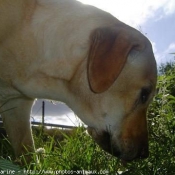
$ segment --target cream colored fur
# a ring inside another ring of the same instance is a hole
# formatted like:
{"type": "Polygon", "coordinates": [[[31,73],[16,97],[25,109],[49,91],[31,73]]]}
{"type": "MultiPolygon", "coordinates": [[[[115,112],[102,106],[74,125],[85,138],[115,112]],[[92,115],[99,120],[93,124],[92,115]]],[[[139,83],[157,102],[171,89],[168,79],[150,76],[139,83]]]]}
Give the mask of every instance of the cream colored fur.
{"type": "Polygon", "coordinates": [[[77,1],[71,0],[0,0],[0,103],[3,120],[10,140],[17,157],[24,152],[23,144],[31,151],[35,151],[30,126],[30,112],[35,98],[41,98],[61,101],[67,104],[89,127],[89,132],[96,141],[106,150],[110,152],[102,142],[103,138],[103,132],[111,132],[111,143],[121,154],[115,154],[124,160],[131,160],[140,156],[141,145],[147,143],[146,110],[154,94],[156,82],[156,65],[151,46],[147,39],[138,32],[124,24],[108,13],[91,6],[84,5],[77,1]],[[127,60],[120,74],[114,83],[107,89],[100,93],[95,93],[89,85],[87,68],[91,37],[94,30],[98,28],[116,28],[121,25],[121,31],[126,29],[126,33],[133,33],[135,38],[144,38],[141,42],[145,44],[146,48],[140,51],[134,51],[127,56],[127,60]],[[152,89],[148,101],[143,105],[138,105],[132,112],[131,108],[139,96],[141,89],[146,86],[146,87],[151,85],[152,89]],[[138,130],[140,124],[142,128],[141,131],[138,130]],[[129,149],[132,155],[127,155],[129,149]],[[130,148],[129,144],[134,146],[130,148]],[[135,118],[133,116],[141,116],[135,118]]]}

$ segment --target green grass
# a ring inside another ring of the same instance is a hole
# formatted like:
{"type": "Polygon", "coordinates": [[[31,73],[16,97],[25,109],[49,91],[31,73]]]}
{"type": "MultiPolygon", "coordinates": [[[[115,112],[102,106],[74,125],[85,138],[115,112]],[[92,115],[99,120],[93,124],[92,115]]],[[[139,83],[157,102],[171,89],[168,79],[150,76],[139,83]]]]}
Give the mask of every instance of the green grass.
{"type": "MultiPolygon", "coordinates": [[[[90,174],[97,174],[98,171],[101,174],[105,174],[114,175],[118,174],[127,175],[175,175],[175,65],[172,65],[171,69],[167,70],[164,74],[159,76],[158,83],[158,93],[154,99],[153,103],[150,105],[148,113],[148,124],[150,139],[149,137],[150,153],[150,157],[144,160],[134,161],[124,166],[119,159],[113,157],[102,150],[95,144],[91,137],[85,134],[84,128],[79,128],[75,130],[71,137],[64,134],[65,139],[59,142],[56,138],[46,136],[43,138],[42,136],[34,135],[35,142],[37,148],[44,147],[45,153],[38,154],[40,162],[39,164],[33,163],[24,165],[26,170],[40,170],[49,171],[44,173],[52,174],[57,170],[70,170],[70,174],[76,174],[71,171],[84,170],[88,170],[90,174]]],[[[9,160],[13,163],[14,156],[9,143],[7,140],[1,139],[1,147],[0,152],[6,160],[2,160],[4,161],[9,160]]],[[[0,170],[1,172],[2,161],[0,158],[0,170]]],[[[6,166],[6,163],[2,164],[6,166]]]]}

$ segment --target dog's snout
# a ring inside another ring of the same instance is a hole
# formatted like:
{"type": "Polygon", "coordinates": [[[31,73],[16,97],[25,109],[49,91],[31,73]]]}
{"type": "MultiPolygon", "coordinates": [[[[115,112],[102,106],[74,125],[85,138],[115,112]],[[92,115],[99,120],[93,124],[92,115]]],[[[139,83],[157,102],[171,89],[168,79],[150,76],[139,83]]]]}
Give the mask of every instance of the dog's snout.
{"type": "Polygon", "coordinates": [[[127,138],[129,139],[121,139],[121,145],[120,143],[121,153],[120,158],[123,160],[127,161],[131,161],[135,159],[144,159],[148,157],[149,155],[148,142],[144,142],[138,139],[139,140],[131,139],[127,138]]]}
{"type": "Polygon", "coordinates": [[[88,131],[89,133],[102,149],[111,154],[114,156],[121,158],[123,160],[127,161],[131,161],[135,159],[144,159],[148,157],[149,156],[149,152],[147,138],[145,141],[140,139],[139,139],[123,138],[118,139],[118,141],[117,143],[115,138],[112,135],[107,132],[102,131],[104,132],[99,133],[93,129],[88,129],[88,131]]]}

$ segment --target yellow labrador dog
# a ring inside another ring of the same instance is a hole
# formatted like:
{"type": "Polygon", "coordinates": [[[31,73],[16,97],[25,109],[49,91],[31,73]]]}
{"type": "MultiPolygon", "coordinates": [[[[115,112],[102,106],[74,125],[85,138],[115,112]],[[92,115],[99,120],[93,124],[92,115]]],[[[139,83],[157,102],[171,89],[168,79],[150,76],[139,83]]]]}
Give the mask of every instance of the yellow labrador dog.
{"type": "Polygon", "coordinates": [[[17,157],[25,152],[24,145],[30,152],[35,150],[31,132],[30,121],[30,112],[35,98],[42,98],[63,101],[89,126],[88,130],[93,139],[105,150],[123,160],[130,161],[137,158],[144,158],[148,156],[148,137],[146,115],[147,108],[155,92],[157,68],[151,45],[148,39],[138,31],[131,27],[123,23],[108,13],[91,6],[86,5],[74,0],[0,0],[0,106],[1,114],[10,140],[17,157]]]}

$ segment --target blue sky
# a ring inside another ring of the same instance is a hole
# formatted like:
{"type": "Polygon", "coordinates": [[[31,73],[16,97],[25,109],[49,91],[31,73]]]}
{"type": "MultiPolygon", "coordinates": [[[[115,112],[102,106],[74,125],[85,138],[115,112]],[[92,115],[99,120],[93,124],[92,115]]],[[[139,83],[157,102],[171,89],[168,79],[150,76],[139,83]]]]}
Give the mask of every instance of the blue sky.
{"type": "Polygon", "coordinates": [[[174,59],[174,56],[169,53],[175,52],[175,0],[78,0],[84,3],[92,5],[102,9],[110,13],[120,20],[135,28],[139,30],[149,38],[152,43],[155,55],[158,65],[163,62],[163,63],[174,59]]]}

